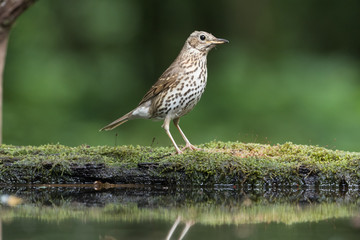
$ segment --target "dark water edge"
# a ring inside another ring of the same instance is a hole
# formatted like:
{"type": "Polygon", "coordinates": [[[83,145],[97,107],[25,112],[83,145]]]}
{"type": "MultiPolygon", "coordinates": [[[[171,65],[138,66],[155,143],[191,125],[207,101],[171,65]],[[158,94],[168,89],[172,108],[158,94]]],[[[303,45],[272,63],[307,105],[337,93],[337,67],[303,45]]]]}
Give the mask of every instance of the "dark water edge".
{"type": "Polygon", "coordinates": [[[240,202],[245,199],[251,199],[254,201],[265,201],[269,203],[292,203],[307,204],[327,202],[345,202],[349,203],[359,201],[360,197],[360,190],[357,188],[351,188],[343,191],[336,188],[278,188],[270,189],[262,188],[244,187],[240,188],[235,185],[219,185],[215,187],[170,187],[151,185],[117,184],[102,184],[98,185],[94,184],[48,184],[44,185],[0,185],[0,195],[13,195],[21,198],[27,203],[36,203],[45,205],[50,204],[60,204],[65,201],[69,203],[74,202],[88,206],[96,206],[100,207],[110,203],[136,203],[142,207],[152,207],[171,206],[174,202],[178,206],[185,202],[200,203],[211,201],[214,203],[235,202],[240,202]]]}

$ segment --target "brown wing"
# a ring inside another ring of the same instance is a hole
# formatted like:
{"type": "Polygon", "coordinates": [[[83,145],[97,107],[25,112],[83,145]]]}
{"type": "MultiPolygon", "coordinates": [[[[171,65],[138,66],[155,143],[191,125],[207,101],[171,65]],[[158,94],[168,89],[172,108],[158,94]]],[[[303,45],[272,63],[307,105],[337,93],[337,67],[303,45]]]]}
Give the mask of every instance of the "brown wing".
{"type": "Polygon", "coordinates": [[[142,100],[140,101],[139,105],[140,105],[147,101],[156,96],[160,93],[170,88],[178,78],[178,74],[179,75],[177,71],[175,71],[175,68],[169,67],[160,77],[158,80],[150,89],[144,96],[142,100]]]}

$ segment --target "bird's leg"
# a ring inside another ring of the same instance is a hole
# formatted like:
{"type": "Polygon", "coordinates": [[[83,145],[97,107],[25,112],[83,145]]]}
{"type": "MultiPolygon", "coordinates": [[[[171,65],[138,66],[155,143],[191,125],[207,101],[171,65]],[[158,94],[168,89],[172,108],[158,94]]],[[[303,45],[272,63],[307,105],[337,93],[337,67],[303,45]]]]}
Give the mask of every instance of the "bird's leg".
{"type": "Polygon", "coordinates": [[[198,148],[191,144],[181,129],[179,125],[180,118],[177,118],[173,120],[173,122],[176,127],[179,131],[182,137],[186,143],[186,146],[181,150],[187,149],[185,148],[189,148],[193,150],[200,150],[202,149],[198,148]]]}
{"type": "Polygon", "coordinates": [[[169,126],[171,119],[167,117],[166,117],[162,126],[171,140],[176,150],[177,154],[181,154],[182,152],[177,145],[171,134],[169,130],[169,126]]]}

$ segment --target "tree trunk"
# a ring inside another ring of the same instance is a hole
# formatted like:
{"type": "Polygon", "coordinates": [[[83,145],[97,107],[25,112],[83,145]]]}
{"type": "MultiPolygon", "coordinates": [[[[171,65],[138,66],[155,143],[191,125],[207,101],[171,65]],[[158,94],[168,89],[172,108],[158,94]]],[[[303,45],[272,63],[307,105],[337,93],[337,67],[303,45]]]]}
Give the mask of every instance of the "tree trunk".
{"type": "Polygon", "coordinates": [[[2,33],[2,39],[0,39],[0,144],[2,144],[2,120],[3,102],[3,72],[5,64],[6,53],[8,38],[9,35],[7,31],[7,34],[2,33]]]}
{"type": "Polygon", "coordinates": [[[3,89],[3,73],[5,65],[7,45],[10,31],[12,25],[15,21],[18,16],[22,13],[32,4],[37,0],[0,0],[0,144],[2,144],[2,123],[3,89]]]}

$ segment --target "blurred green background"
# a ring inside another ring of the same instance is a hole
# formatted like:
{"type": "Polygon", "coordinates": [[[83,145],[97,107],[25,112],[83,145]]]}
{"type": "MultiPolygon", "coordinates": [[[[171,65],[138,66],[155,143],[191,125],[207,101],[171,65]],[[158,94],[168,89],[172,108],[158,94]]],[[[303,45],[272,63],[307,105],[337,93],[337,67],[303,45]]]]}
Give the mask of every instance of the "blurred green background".
{"type": "MultiPolygon", "coordinates": [[[[111,132],[97,132],[100,128],[134,108],[149,88],[176,57],[189,34],[195,30],[204,30],[212,33],[216,36],[230,40],[230,44],[220,46],[210,52],[208,59],[208,85],[202,99],[194,110],[182,119],[181,127],[194,145],[214,140],[254,142],[275,144],[290,141],[300,144],[311,144],[353,151],[360,151],[359,136],[360,130],[360,0],[341,1],[287,0],[263,1],[208,0],[204,1],[180,0],[169,1],[151,0],[75,0],[40,0],[32,6],[18,19],[11,32],[4,78],[4,144],[33,145],[57,143],[73,146],[82,144],[99,145],[138,145],[167,146],[172,144],[158,122],[139,120],[130,121],[111,132]]],[[[172,124],[171,129],[177,143],[184,143],[172,124]]]]}

